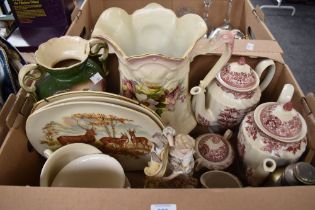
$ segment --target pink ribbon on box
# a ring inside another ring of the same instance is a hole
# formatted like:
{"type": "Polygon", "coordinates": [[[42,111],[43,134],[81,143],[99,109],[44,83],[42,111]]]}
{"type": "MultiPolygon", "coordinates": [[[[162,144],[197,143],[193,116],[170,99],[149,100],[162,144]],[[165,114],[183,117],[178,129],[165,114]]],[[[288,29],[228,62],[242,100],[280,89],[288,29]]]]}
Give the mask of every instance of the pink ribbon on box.
{"type": "Polygon", "coordinates": [[[233,51],[234,45],[234,38],[235,34],[231,31],[225,30],[221,32],[220,31],[219,40],[221,40],[225,43],[228,43],[230,48],[231,48],[232,52],[233,51]]]}

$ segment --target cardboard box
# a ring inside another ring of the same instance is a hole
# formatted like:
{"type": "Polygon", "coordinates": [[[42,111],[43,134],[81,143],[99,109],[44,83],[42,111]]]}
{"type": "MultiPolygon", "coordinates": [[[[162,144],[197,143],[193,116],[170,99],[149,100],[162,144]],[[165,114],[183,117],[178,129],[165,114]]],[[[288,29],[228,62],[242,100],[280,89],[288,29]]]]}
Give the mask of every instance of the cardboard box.
{"type": "MultiPolygon", "coordinates": [[[[204,8],[204,4],[202,0],[157,0],[153,1],[147,0],[86,0],[81,7],[81,8],[73,22],[67,31],[67,35],[80,35],[81,37],[88,38],[99,16],[106,8],[115,7],[119,7],[125,9],[130,14],[137,9],[144,7],[147,4],[151,2],[156,2],[167,8],[172,9],[179,17],[186,12],[193,12],[198,14],[203,18],[204,8]]],[[[234,0],[232,5],[231,22],[232,26],[239,29],[253,39],[264,40],[275,40],[275,39],[263,21],[263,14],[258,6],[255,10],[250,0],[234,0]]],[[[222,25],[225,17],[227,5],[228,5],[227,0],[214,0],[210,8],[208,20],[211,25],[215,27],[222,25]]]]}
{"type": "MultiPolygon", "coordinates": [[[[38,187],[40,171],[44,163],[45,159],[32,149],[25,134],[25,123],[34,101],[24,91],[20,91],[13,104],[12,109],[7,115],[6,120],[9,131],[0,149],[0,164],[1,168],[0,175],[0,209],[55,209],[59,208],[67,209],[150,209],[152,204],[176,204],[178,209],[183,210],[198,209],[208,209],[210,206],[215,209],[311,209],[314,205],[315,186],[287,187],[263,187],[255,188],[249,187],[238,189],[98,189],[76,188],[50,188],[38,187]]],[[[314,156],[315,120],[313,114],[315,110],[315,99],[312,94],[305,97],[287,65],[277,61],[277,72],[271,84],[263,93],[262,101],[275,101],[285,83],[294,84],[295,92],[293,100],[294,106],[306,119],[308,126],[309,149],[305,156],[305,160],[314,163],[314,156]]],[[[200,80],[217,59],[216,55],[198,56],[192,63],[190,76],[191,80],[190,87],[200,80]]],[[[246,57],[248,62],[253,67],[261,58],[256,53],[252,53],[253,58],[246,57]]],[[[132,186],[139,179],[132,174],[128,174],[132,186]]],[[[117,71],[117,65],[110,66],[110,75],[117,71]]],[[[111,56],[109,61],[113,65],[117,62],[115,57],[111,56]]],[[[113,84],[113,89],[117,89],[117,82],[113,84]]],[[[237,60],[236,55],[231,60],[237,60]]]]}
{"type": "MultiPolygon", "coordinates": [[[[98,189],[76,188],[50,188],[38,187],[40,171],[44,163],[45,159],[32,149],[25,134],[25,123],[34,101],[24,91],[20,91],[11,104],[12,111],[0,114],[0,123],[4,122],[9,130],[0,149],[0,209],[127,209],[158,209],[151,204],[175,204],[179,210],[224,209],[313,209],[315,205],[315,186],[285,187],[261,187],[257,188],[247,187],[239,189],[98,189]]],[[[295,86],[295,93],[293,99],[294,106],[304,117],[308,126],[308,132],[309,148],[303,157],[305,161],[315,163],[314,155],[315,147],[315,98],[313,94],[304,95],[288,66],[284,64],[281,54],[282,50],[277,43],[267,34],[256,33],[256,35],[268,41],[240,40],[235,42],[232,61],[236,60],[239,55],[247,56],[246,60],[253,67],[263,58],[270,58],[276,60],[276,73],[271,83],[263,93],[261,102],[272,101],[276,100],[284,84],[289,82],[295,86]],[[253,51],[247,48],[249,43],[255,47],[253,51]]],[[[149,1],[141,0],[111,0],[103,1],[89,0],[83,5],[81,14],[70,28],[67,34],[88,37],[97,18],[101,11],[110,6],[120,6],[131,11],[144,5],[149,1]]],[[[190,87],[196,85],[218,59],[219,50],[210,55],[199,56],[191,63],[190,82],[190,87]]],[[[109,60],[110,74],[108,80],[110,92],[118,92],[118,64],[116,56],[110,55],[109,60]]],[[[180,5],[195,5],[197,1],[166,1],[156,1],[168,6],[180,5]]],[[[251,14],[252,8],[248,0],[235,1],[234,5],[249,9],[251,14]]],[[[129,177],[132,185],[137,178],[132,173],[129,177]]],[[[245,20],[239,22],[239,25],[247,25],[245,20]]],[[[216,4],[223,4],[223,1],[218,0],[216,4]]],[[[246,22],[257,21],[251,19],[246,22]]],[[[232,24],[236,24],[236,18],[232,24]]]]}

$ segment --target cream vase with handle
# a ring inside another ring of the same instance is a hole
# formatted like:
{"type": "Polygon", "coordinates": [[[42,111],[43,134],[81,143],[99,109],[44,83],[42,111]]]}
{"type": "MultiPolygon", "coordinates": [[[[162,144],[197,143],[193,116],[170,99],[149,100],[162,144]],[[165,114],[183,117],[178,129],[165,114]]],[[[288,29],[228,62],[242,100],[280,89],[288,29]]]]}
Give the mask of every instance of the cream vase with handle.
{"type": "Polygon", "coordinates": [[[201,81],[199,86],[193,87],[190,92],[193,95],[192,108],[198,123],[205,126],[209,126],[212,130],[217,132],[231,128],[239,124],[245,115],[257,105],[261,97],[261,93],[268,85],[274,76],[275,70],[275,64],[273,60],[267,59],[260,61],[256,67],[255,71],[245,62],[245,58],[241,57],[238,62],[233,62],[227,65],[220,71],[220,69],[215,69],[208,74],[205,79],[201,81]],[[268,73],[262,82],[260,80],[260,76],[268,69],[268,73]]]}
{"type": "Polygon", "coordinates": [[[231,53],[231,46],[230,32],[225,31],[217,37],[210,40],[204,37],[207,31],[207,27],[203,19],[199,16],[195,14],[187,14],[178,19],[172,10],[167,9],[156,3],[151,3],[141,9],[137,10],[131,15],[122,9],[118,8],[110,8],[103,12],[99,18],[92,33],[92,38],[97,38],[103,40],[109,44],[110,52],[116,54],[119,61],[120,83],[121,94],[130,98],[138,100],[139,102],[148,106],[157,112],[165,123],[175,128],[178,133],[188,134],[197,124],[191,111],[190,96],[188,90],[188,78],[190,67],[190,63],[195,56],[209,53],[225,44],[225,51],[222,56],[219,67],[223,67],[230,57],[231,53]]]}

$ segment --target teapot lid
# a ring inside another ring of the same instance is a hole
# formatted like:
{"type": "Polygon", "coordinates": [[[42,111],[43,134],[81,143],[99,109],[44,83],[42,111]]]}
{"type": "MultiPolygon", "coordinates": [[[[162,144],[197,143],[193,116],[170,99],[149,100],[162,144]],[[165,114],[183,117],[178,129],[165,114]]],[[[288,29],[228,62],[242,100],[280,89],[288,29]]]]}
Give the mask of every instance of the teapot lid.
{"type": "Polygon", "coordinates": [[[259,105],[256,109],[254,113],[255,122],[261,131],[262,131],[267,135],[275,139],[285,142],[294,142],[300,140],[306,136],[307,128],[306,123],[304,119],[293,107],[292,102],[288,102],[284,104],[280,104],[275,102],[270,102],[259,105]]]}
{"type": "Polygon", "coordinates": [[[236,62],[231,63],[227,65],[219,72],[217,76],[217,80],[224,86],[230,89],[241,92],[249,91],[253,90],[257,88],[259,84],[259,78],[257,74],[246,62],[244,57],[240,57],[240,59],[236,62]]]}
{"type": "Polygon", "coordinates": [[[230,155],[231,151],[232,152],[228,142],[221,136],[216,134],[212,134],[208,133],[210,134],[205,134],[197,138],[196,150],[198,154],[206,160],[210,162],[222,162],[226,160],[230,155]]]}

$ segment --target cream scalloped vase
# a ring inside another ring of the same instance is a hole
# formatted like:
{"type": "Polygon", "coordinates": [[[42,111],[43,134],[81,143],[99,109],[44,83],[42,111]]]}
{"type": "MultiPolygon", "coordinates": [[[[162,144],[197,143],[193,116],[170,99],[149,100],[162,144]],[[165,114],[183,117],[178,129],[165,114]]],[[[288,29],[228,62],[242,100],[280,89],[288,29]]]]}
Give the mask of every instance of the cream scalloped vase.
{"type": "Polygon", "coordinates": [[[178,19],[174,12],[155,3],[151,3],[145,7],[136,11],[131,15],[119,8],[110,8],[103,12],[96,23],[95,28],[92,34],[92,39],[101,39],[105,41],[109,44],[110,52],[116,54],[119,61],[120,83],[121,94],[130,98],[135,99],[156,111],[161,117],[164,123],[173,127],[179,133],[188,134],[197,124],[191,109],[190,95],[188,89],[188,78],[190,67],[190,63],[195,56],[209,53],[225,44],[229,46],[224,55],[229,58],[231,53],[230,46],[230,38],[227,42],[226,36],[222,35],[215,39],[210,40],[203,38],[207,31],[207,27],[204,21],[200,16],[193,14],[188,14],[178,19]]]}

